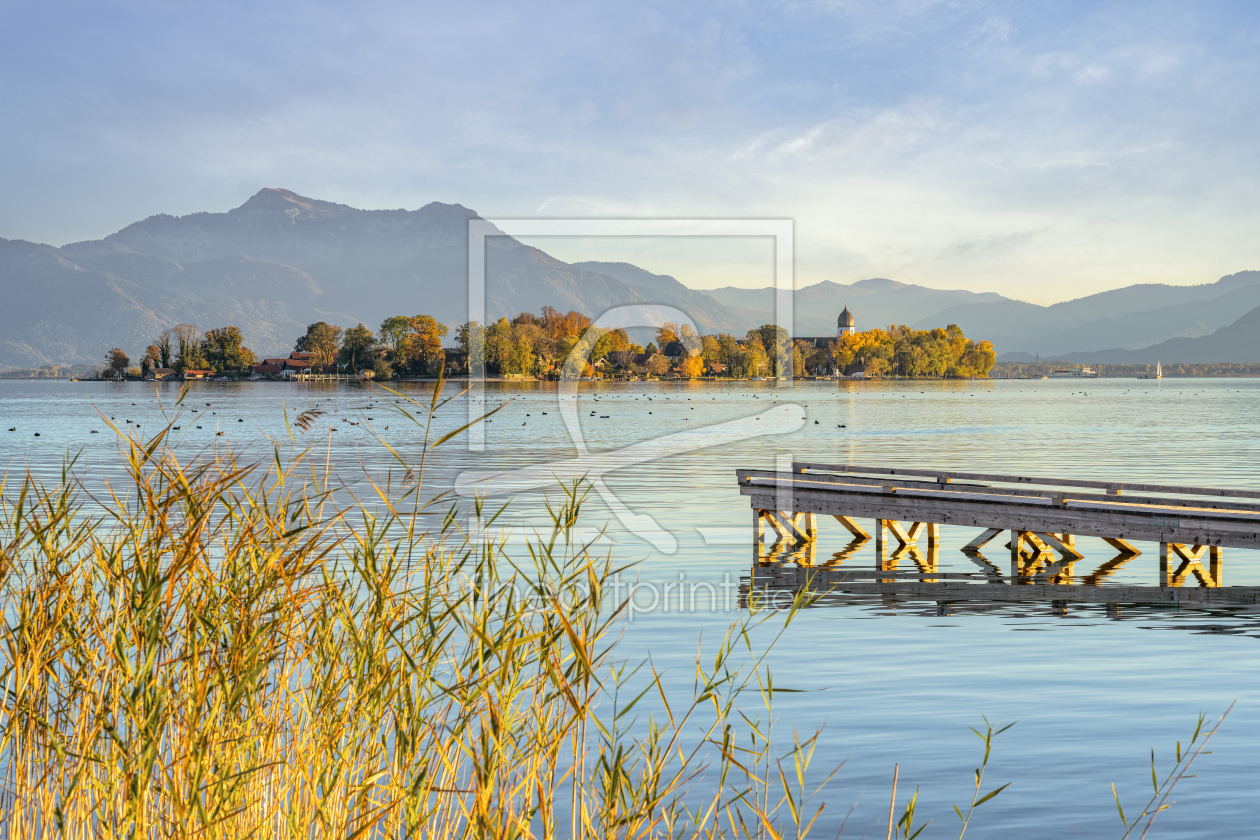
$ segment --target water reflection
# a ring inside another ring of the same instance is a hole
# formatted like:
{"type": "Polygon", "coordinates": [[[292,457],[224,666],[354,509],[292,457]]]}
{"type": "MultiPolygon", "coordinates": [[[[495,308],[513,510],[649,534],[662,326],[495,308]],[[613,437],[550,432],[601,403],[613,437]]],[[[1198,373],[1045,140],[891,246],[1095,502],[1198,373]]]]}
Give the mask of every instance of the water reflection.
{"type": "MultiPolygon", "coordinates": [[[[995,570],[969,575],[988,584],[935,580],[930,569],[917,565],[929,558],[919,551],[914,573],[902,569],[897,577],[885,574],[896,569],[837,569],[831,565],[812,566],[783,561],[754,564],[747,576],[740,577],[740,607],[749,610],[785,610],[795,605],[803,609],[830,609],[845,617],[872,617],[881,615],[938,616],[993,615],[1023,618],[1045,617],[1139,621],[1148,629],[1180,630],[1198,634],[1248,635],[1260,638],[1260,607],[1255,603],[1202,603],[1186,601],[1150,601],[1104,600],[1108,591],[1117,597],[1131,594],[1132,587],[1105,589],[1097,598],[1057,597],[1050,586],[1043,597],[1011,597],[1024,591],[997,576],[995,570]],[[995,579],[1007,592],[995,595],[991,590],[995,579]]],[[[811,553],[806,545],[780,558],[802,558],[811,553]]],[[[1128,562],[1129,557],[1118,557],[1103,566],[1128,562]]],[[[909,550],[887,562],[911,558],[909,550]]],[[[1071,590],[1063,589],[1061,595],[1068,596],[1071,590]]],[[[962,578],[966,575],[952,574],[950,578],[962,578]]]]}

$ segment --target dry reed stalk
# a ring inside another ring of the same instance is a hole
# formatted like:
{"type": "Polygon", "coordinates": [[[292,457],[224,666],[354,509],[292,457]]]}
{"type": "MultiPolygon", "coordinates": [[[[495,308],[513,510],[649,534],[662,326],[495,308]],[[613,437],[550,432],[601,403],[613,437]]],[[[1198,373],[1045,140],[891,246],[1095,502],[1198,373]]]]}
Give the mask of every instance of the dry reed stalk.
{"type": "MultiPolygon", "coordinates": [[[[653,674],[648,685],[666,713],[640,722],[620,690],[631,673],[613,655],[621,605],[609,605],[604,587],[619,570],[573,538],[585,494],[574,485],[552,509],[553,532],[531,544],[528,563],[507,556],[500,544],[462,534],[452,513],[433,529],[421,530],[419,482],[400,494],[378,486],[381,504],[335,508],[328,481],[300,450],[270,464],[237,465],[229,455],[182,465],[164,432],[149,440],[123,437],[129,480],[96,498],[67,467],[59,486],[48,488],[28,476],[15,493],[0,494],[0,600],[5,614],[0,733],[0,828],[6,837],[599,837],[799,836],[812,820],[799,796],[785,797],[766,724],[737,710],[741,694],[761,694],[769,712],[773,688],[742,622],[733,626],[708,667],[697,664],[696,693],[679,704],[653,674]]],[[[790,757],[803,775],[813,746],[795,742],[790,757]]]]}

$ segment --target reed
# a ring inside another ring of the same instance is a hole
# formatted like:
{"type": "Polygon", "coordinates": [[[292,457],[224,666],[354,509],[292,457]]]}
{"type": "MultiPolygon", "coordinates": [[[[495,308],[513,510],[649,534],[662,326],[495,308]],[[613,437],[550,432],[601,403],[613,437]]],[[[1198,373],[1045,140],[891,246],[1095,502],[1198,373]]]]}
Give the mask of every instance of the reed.
{"type": "MultiPolygon", "coordinates": [[[[405,492],[381,483],[371,503],[338,505],[309,448],[244,466],[225,453],[181,464],[167,428],[151,439],[121,436],[127,479],[104,494],[89,491],[70,464],[52,488],[29,476],[0,494],[0,599],[4,612],[0,713],[0,827],[6,837],[630,837],[804,836],[817,814],[804,787],[815,738],[794,738],[783,756],[771,753],[772,683],[749,634],[755,615],[736,624],[696,668],[692,696],[671,698],[651,669],[638,674],[615,655],[619,608],[604,593],[617,568],[574,537],[585,494],[578,484],[550,504],[551,532],[539,534],[524,557],[512,557],[483,530],[466,533],[460,513],[440,498],[423,500],[419,471],[407,471],[405,492]],[[640,717],[648,701],[662,712],[640,717]]],[[[408,414],[427,424],[437,402],[408,414]]],[[[477,503],[473,517],[490,525],[495,515],[477,503]]]]}
{"type": "MultiPolygon", "coordinates": [[[[423,456],[373,486],[373,499],[341,504],[328,463],[302,442],[318,413],[299,415],[271,460],[241,465],[227,451],[204,453],[184,464],[170,438],[176,419],[150,439],[118,432],[126,478],[103,491],[82,482],[72,460],[52,487],[30,475],[0,486],[0,656],[0,836],[7,838],[359,838],[364,837],[805,838],[824,809],[816,797],[833,776],[810,770],[819,733],[793,734],[782,749],[773,727],[776,687],[765,661],[774,642],[754,644],[756,626],[771,614],[783,634],[803,600],[785,613],[752,609],[696,657],[691,694],[672,696],[652,667],[627,663],[615,650],[622,608],[606,595],[619,569],[576,536],[586,492],[579,482],[549,502],[550,526],[516,556],[489,535],[500,513],[477,501],[463,513],[441,494],[425,497],[424,458],[463,428],[429,443],[440,386],[429,403],[399,410],[426,430],[423,456]]],[[[1193,759],[1177,751],[1178,764],[1128,831],[1158,813],[1193,759]]],[[[966,833],[972,812],[1006,788],[979,793],[996,730],[985,721],[984,756],[959,836],[966,833]]],[[[897,822],[895,776],[887,835],[916,838],[916,790],[897,822]]]]}

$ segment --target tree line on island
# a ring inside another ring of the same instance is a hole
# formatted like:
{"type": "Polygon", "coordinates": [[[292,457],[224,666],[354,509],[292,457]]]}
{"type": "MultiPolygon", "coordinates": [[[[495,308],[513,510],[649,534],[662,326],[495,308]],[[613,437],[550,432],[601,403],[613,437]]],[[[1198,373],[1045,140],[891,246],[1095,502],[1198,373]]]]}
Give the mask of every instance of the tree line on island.
{"type": "Polygon", "coordinates": [[[163,331],[147,349],[137,368],[119,347],[107,353],[107,369],[114,378],[168,374],[276,377],[298,370],[322,373],[353,373],[382,380],[400,376],[432,376],[443,368],[448,376],[483,370],[488,375],[549,378],[571,375],[581,376],[772,377],[862,373],[866,376],[949,377],[987,376],[996,361],[991,343],[967,339],[957,325],[920,331],[900,324],[825,340],[793,340],[784,328],[769,323],[738,337],[730,334],[698,335],[689,324],[664,323],[645,347],[633,341],[625,329],[600,330],[582,313],[546,307],[538,314],[524,312],[486,326],[474,321],[456,327],[453,348],[443,346],[450,329],[430,315],[390,316],[375,333],[362,323],[347,329],[321,321],[311,324],[295,344],[290,359],[267,359],[263,365],[243,343],[240,331],[233,325],[201,333],[194,324],[181,324],[163,331]],[[586,361],[568,361],[577,347],[586,361]]]}

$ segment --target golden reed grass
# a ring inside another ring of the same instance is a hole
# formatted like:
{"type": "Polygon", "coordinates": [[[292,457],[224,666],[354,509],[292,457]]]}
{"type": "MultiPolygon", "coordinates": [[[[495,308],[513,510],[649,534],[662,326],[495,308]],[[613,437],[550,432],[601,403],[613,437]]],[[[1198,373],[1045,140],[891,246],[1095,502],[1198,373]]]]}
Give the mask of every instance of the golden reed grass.
{"type": "MultiPolygon", "coordinates": [[[[821,809],[807,810],[804,781],[814,741],[794,739],[784,756],[771,756],[768,703],[775,692],[741,622],[696,667],[693,694],[679,706],[650,669],[637,674],[614,656],[619,609],[605,597],[605,584],[617,570],[573,537],[584,494],[575,486],[549,506],[553,526],[530,544],[526,558],[508,556],[497,542],[462,530],[460,514],[440,499],[422,502],[416,471],[404,493],[379,484],[372,504],[334,505],[329,481],[299,448],[250,466],[213,453],[181,464],[168,426],[150,440],[120,435],[127,478],[101,495],[76,480],[73,462],[53,488],[29,476],[0,493],[0,598],[4,612],[0,713],[0,828],[6,838],[69,837],[631,837],[802,836],[821,809]],[[751,691],[761,716],[739,711],[738,700],[751,691]],[[659,710],[640,718],[644,698],[659,710]]],[[[410,415],[427,425],[438,405],[435,401],[410,415]]]]}
{"type": "MultiPolygon", "coordinates": [[[[585,495],[579,483],[548,505],[551,527],[514,558],[481,527],[466,532],[462,514],[442,496],[423,498],[423,465],[441,386],[429,403],[401,413],[424,426],[426,445],[416,466],[398,456],[405,490],[383,481],[370,503],[335,504],[328,461],[319,470],[292,430],[271,461],[241,465],[228,454],[205,453],[183,464],[170,440],[174,419],[150,440],[118,432],[126,479],[101,491],[78,480],[72,460],[52,487],[29,475],[0,487],[0,604],[3,614],[0,690],[0,838],[601,838],[805,837],[824,808],[812,799],[831,778],[809,773],[818,733],[775,752],[770,724],[775,687],[751,630],[760,619],[756,606],[695,660],[693,691],[682,699],[670,696],[657,672],[633,667],[615,655],[621,608],[605,595],[617,568],[575,537],[585,495]]],[[[1145,832],[1212,733],[1196,734],[1165,780],[1157,781],[1152,801],[1124,827],[1145,832]]],[[[915,792],[897,823],[895,776],[886,836],[917,837],[915,792]]],[[[983,759],[959,837],[975,809],[1007,787],[980,795],[995,729],[986,722],[983,759]]],[[[497,515],[475,503],[471,521],[492,527],[497,515]]],[[[308,432],[318,412],[306,412],[293,426],[308,432]]],[[[785,630],[796,608],[775,617],[785,630]]]]}

